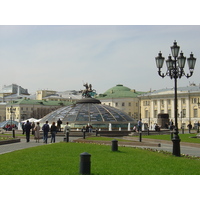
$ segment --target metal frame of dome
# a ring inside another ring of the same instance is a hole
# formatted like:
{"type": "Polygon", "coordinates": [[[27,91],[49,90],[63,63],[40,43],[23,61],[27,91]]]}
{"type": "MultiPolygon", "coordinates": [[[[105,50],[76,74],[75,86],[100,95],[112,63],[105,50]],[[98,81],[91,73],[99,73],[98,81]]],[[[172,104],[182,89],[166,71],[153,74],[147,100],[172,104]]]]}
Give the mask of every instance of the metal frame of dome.
{"type": "Polygon", "coordinates": [[[66,122],[69,122],[72,128],[81,128],[89,124],[93,126],[93,128],[100,128],[105,129],[103,128],[108,128],[110,123],[111,123],[113,128],[127,128],[129,123],[130,123],[131,127],[132,127],[137,124],[137,121],[124,112],[120,110],[110,106],[104,105],[101,104],[100,100],[93,98],[84,98],[80,100],[75,104],[63,107],[56,110],[43,117],[40,122],[41,123],[45,123],[46,120],[50,123],[55,122],[60,118],[65,126],[66,122]]]}

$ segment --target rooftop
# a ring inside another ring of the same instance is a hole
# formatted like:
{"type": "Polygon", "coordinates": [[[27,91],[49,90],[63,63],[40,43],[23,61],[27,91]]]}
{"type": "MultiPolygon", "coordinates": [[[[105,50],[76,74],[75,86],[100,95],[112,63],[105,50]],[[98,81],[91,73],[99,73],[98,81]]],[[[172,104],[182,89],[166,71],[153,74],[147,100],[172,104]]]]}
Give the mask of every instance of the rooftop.
{"type": "Polygon", "coordinates": [[[15,105],[28,105],[26,104],[35,105],[40,105],[55,106],[63,105],[65,106],[73,104],[71,102],[61,101],[54,101],[38,100],[34,100],[27,98],[23,98],[25,99],[18,99],[14,100],[10,103],[8,104],[15,105]]]}
{"type": "Polygon", "coordinates": [[[98,94],[100,95],[96,98],[102,99],[115,98],[134,98],[141,94],[145,93],[144,92],[140,92],[135,90],[131,90],[131,89],[127,87],[122,85],[123,84],[119,84],[109,89],[104,93],[102,94],[98,94]]]}
{"type": "MultiPolygon", "coordinates": [[[[177,92],[178,94],[191,93],[200,92],[200,86],[194,85],[196,84],[191,84],[190,86],[180,87],[177,88],[177,92]]],[[[170,94],[174,94],[174,88],[163,88],[165,89],[161,89],[157,90],[147,93],[140,95],[143,96],[159,95],[170,94]]]]}

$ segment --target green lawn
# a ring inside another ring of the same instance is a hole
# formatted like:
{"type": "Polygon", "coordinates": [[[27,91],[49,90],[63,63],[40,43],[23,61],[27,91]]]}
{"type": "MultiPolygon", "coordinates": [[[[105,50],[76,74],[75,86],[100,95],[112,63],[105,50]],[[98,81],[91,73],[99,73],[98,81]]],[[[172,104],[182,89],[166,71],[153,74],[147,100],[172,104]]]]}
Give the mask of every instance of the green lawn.
{"type": "Polygon", "coordinates": [[[181,157],[175,157],[170,154],[159,153],[149,150],[145,150],[138,148],[118,147],[119,151],[115,152],[111,152],[111,145],[106,145],[86,144],[80,143],[57,143],[30,148],[0,155],[0,174],[3,175],[78,175],[79,171],[80,153],[87,152],[91,154],[91,174],[96,175],[180,175],[200,175],[200,160],[181,157]]]}

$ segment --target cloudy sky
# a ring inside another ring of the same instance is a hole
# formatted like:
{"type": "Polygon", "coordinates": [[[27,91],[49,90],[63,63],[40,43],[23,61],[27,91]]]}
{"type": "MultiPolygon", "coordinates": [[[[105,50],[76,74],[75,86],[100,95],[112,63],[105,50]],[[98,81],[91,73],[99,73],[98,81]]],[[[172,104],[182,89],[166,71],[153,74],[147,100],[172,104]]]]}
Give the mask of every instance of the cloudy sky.
{"type": "MultiPolygon", "coordinates": [[[[60,91],[72,89],[78,90],[83,89],[83,83],[87,82],[92,84],[97,93],[102,93],[117,84],[122,84],[133,89],[144,91],[159,89],[166,87],[173,87],[173,81],[168,77],[163,79],[158,76],[155,62],[155,58],[160,50],[166,59],[171,52],[170,48],[175,39],[187,58],[192,51],[197,59],[196,66],[193,77],[188,79],[184,77],[178,81],[178,86],[185,86],[193,83],[200,84],[199,76],[200,72],[199,62],[200,52],[200,25],[183,25],[195,21],[198,8],[193,7],[193,12],[188,12],[188,5],[182,4],[182,12],[187,12],[189,15],[178,16],[174,16],[167,14],[167,10],[171,9],[171,0],[161,9],[155,7],[159,1],[142,1],[138,4],[129,4],[130,0],[124,0],[122,5],[119,1],[106,1],[102,0],[101,3],[97,4],[90,0],[82,1],[72,1],[74,2],[66,5],[66,1],[58,0],[56,5],[51,1],[47,1],[49,4],[39,1],[35,1],[31,4],[26,1],[21,0],[17,1],[12,1],[12,7],[10,7],[10,0],[5,2],[0,15],[0,65],[1,69],[0,88],[4,85],[9,85],[15,83],[27,89],[32,93],[39,89],[50,89],[60,91]],[[170,20],[166,22],[165,17],[170,20]],[[175,23],[181,25],[170,25],[175,23]]],[[[177,7],[179,4],[173,1],[173,6],[177,7]]],[[[187,64],[184,69],[188,72],[187,64]]],[[[166,72],[166,64],[163,71],[166,72]]]]}
{"type": "MultiPolygon", "coordinates": [[[[200,26],[191,25],[187,26],[155,25],[73,25],[9,25],[0,25],[0,60],[1,72],[0,87],[14,83],[18,84],[32,92],[41,89],[50,89],[60,91],[71,89],[79,90],[83,88],[83,82],[91,83],[98,93],[102,93],[117,84],[122,84],[135,90],[145,91],[167,87],[173,87],[173,81],[168,77],[163,79],[158,76],[155,62],[155,58],[160,50],[166,59],[171,52],[170,48],[175,39],[187,58],[192,51],[197,59],[196,66],[193,77],[188,79],[184,77],[177,83],[181,86],[185,86],[192,82],[199,84],[200,69],[198,59],[200,55],[200,26]]],[[[187,64],[184,69],[188,72],[187,64]]],[[[165,64],[163,72],[167,69],[165,64]]]]}

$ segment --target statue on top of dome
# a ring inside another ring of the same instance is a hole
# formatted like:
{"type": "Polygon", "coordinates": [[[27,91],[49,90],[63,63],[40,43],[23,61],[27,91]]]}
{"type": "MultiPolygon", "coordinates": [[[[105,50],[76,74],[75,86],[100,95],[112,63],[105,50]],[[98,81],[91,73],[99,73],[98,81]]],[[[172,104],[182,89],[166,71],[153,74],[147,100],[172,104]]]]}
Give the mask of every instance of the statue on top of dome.
{"type": "Polygon", "coordinates": [[[85,87],[85,90],[82,90],[82,96],[86,98],[90,98],[95,95],[96,95],[96,90],[92,89],[92,85],[90,83],[88,86],[88,83],[86,83],[82,85],[85,87]]]}

